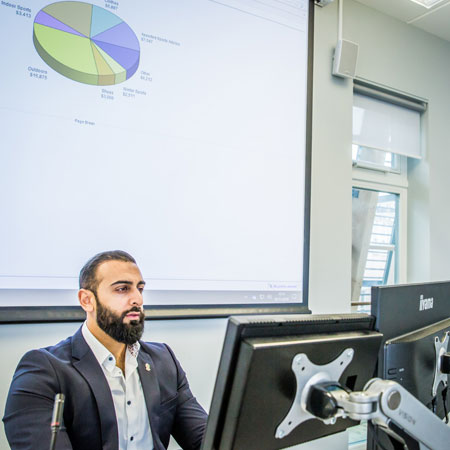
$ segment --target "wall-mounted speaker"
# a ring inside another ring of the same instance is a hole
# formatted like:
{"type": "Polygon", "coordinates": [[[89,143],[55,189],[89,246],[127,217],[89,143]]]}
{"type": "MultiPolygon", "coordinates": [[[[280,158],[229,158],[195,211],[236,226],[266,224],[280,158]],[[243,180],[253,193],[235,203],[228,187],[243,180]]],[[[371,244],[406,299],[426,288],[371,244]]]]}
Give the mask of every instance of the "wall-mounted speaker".
{"type": "Polygon", "coordinates": [[[356,66],[357,62],[358,50],[359,46],[355,43],[344,39],[339,39],[334,54],[332,74],[336,76],[350,78],[354,78],[356,73],[356,66]]]}

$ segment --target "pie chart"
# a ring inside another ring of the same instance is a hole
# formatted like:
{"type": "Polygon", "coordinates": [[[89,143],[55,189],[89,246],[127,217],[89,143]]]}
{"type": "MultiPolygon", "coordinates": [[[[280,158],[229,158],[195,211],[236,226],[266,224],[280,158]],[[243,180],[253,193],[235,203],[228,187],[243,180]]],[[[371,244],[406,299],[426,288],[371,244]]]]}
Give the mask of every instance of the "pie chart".
{"type": "Polygon", "coordinates": [[[33,29],[33,41],[36,49],[41,58],[55,71],[72,80],[82,83],[93,85],[113,85],[123,82],[131,77],[136,71],[139,65],[140,55],[139,41],[133,30],[120,17],[105,9],[88,3],[73,1],[63,1],[47,5],[38,12],[34,20],[33,29]]]}

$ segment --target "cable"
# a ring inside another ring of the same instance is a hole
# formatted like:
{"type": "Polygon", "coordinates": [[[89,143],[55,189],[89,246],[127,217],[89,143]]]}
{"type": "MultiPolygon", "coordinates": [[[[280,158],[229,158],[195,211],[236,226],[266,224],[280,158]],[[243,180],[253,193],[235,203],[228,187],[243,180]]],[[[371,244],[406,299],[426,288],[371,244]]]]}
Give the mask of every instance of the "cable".
{"type": "Polygon", "coordinates": [[[342,36],[343,32],[342,33],[343,27],[343,6],[344,0],[338,0],[338,41],[341,40],[342,40],[342,36]]]}
{"type": "Polygon", "coordinates": [[[449,422],[448,412],[447,405],[447,400],[448,386],[446,386],[442,391],[442,395],[443,403],[445,418],[445,423],[448,424],[449,422]]]}
{"type": "Polygon", "coordinates": [[[431,410],[435,415],[436,413],[437,401],[437,397],[436,396],[434,397],[433,398],[431,402],[431,410]]]}
{"type": "Polygon", "coordinates": [[[375,443],[377,447],[377,449],[386,450],[391,450],[386,447],[381,443],[380,438],[381,434],[383,434],[391,440],[391,436],[380,428],[381,427],[375,426],[374,428],[374,432],[372,433],[372,437],[375,441],[375,443]]]}

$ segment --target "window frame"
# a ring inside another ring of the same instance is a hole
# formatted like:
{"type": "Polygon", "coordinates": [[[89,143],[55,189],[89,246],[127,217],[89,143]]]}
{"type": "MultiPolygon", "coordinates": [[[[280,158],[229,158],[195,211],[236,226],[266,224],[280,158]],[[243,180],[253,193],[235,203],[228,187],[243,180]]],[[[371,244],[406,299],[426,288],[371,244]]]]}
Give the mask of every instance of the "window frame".
{"type": "MultiPolygon", "coordinates": [[[[397,261],[397,284],[403,284],[407,282],[407,203],[407,186],[406,171],[400,175],[390,173],[385,175],[394,175],[394,181],[396,176],[397,184],[386,183],[380,182],[385,173],[375,174],[373,170],[353,167],[352,188],[370,190],[380,192],[386,192],[398,195],[398,246],[396,255],[397,261]],[[364,180],[364,173],[366,176],[364,180]]],[[[352,306],[357,306],[362,304],[362,302],[352,302],[352,306]]]]}

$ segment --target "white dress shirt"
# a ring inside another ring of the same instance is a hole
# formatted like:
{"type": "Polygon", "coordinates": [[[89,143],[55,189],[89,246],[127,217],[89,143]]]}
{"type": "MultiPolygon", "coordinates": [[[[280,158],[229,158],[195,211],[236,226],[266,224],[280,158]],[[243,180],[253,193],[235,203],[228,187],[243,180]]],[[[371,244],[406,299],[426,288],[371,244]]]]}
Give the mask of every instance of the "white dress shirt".
{"type": "MultiPolygon", "coordinates": [[[[116,364],[116,358],[95,337],[90,331],[85,321],[82,327],[83,336],[96,358],[104,373],[110,388],[114,404],[117,421],[119,446],[120,450],[153,450],[153,442],[149,420],[143,390],[137,369],[138,365],[137,357],[139,352],[140,346],[139,342],[127,347],[125,359],[125,375],[116,364]]],[[[104,413],[100,410],[100,416],[104,413]]]]}

